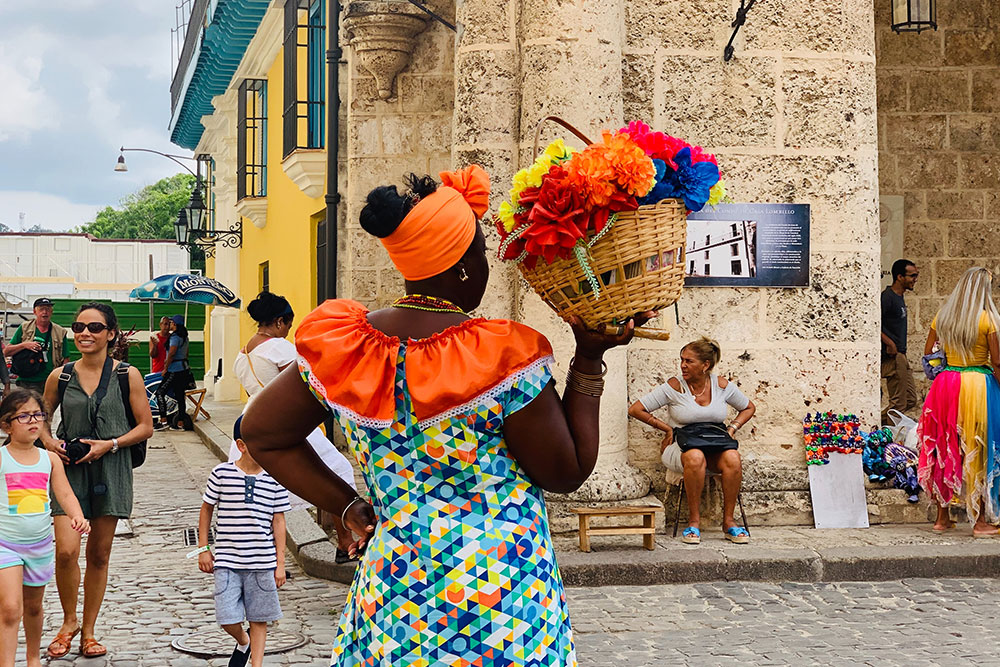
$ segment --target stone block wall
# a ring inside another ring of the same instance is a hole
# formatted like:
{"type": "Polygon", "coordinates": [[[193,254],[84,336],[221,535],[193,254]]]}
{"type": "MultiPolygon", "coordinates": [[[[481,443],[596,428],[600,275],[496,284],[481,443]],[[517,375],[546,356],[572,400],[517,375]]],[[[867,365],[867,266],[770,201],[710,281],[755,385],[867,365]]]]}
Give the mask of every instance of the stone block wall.
{"type": "MultiPolygon", "coordinates": [[[[346,215],[340,231],[339,297],[356,299],[372,309],[384,307],[404,293],[402,278],[392,265],[378,239],[361,229],[359,219],[367,194],[379,185],[402,185],[404,176],[409,173],[436,175],[451,166],[452,118],[454,106],[454,34],[440,23],[428,20],[426,29],[416,35],[414,50],[407,66],[396,76],[391,98],[380,100],[373,75],[362,66],[349,47],[345,48],[349,71],[346,134],[346,187],[342,188],[346,201],[346,215]]],[[[454,20],[454,3],[446,0],[428,2],[427,6],[450,21],[454,20]]]]}
{"type": "MultiPolygon", "coordinates": [[[[736,42],[736,57],[728,64],[721,60],[738,0],[704,0],[694,3],[630,0],[618,3],[551,0],[462,0],[454,13],[463,30],[456,38],[436,24],[418,38],[418,47],[434,55],[426,60],[418,55],[400,77],[397,99],[377,101],[370,78],[352,63],[349,101],[347,257],[352,296],[377,308],[400,293],[401,283],[376,241],[357,228],[357,216],[367,190],[425,162],[431,174],[447,164],[481,163],[494,177],[493,209],[505,196],[511,174],[530,160],[532,126],[545,113],[561,114],[593,136],[623,120],[641,119],[717,153],[734,201],[811,204],[811,285],[801,289],[689,288],[682,298],[671,342],[640,341],[608,361],[616,378],[602,405],[602,453],[615,453],[606,468],[619,470],[618,452],[660,491],[666,486],[655,433],[622,417],[629,403],[676,372],[680,345],[703,334],[720,340],[725,354],[719,371],[733,378],[758,405],[758,416],[741,435],[749,470],[747,487],[763,499],[750,513],[773,523],[809,522],[800,421],[806,410],[852,411],[873,422],[878,412],[877,298],[879,262],[875,34],[872,0],[790,0],[780,3],[758,3],[736,42]],[[447,145],[418,139],[425,128],[441,128],[450,127],[447,145]],[[410,76],[420,80],[419,89],[405,84],[410,76]]],[[[494,278],[481,314],[492,317],[519,316],[553,337],[560,360],[571,354],[564,327],[526,289],[513,267],[494,265],[494,278]]]]}
{"type": "MultiPolygon", "coordinates": [[[[880,195],[904,196],[903,255],[917,264],[921,274],[913,294],[907,296],[910,316],[908,354],[912,368],[918,369],[926,335],[937,311],[966,268],[978,265],[1000,270],[1000,102],[1000,4],[992,0],[938,0],[938,30],[914,34],[894,34],[889,27],[888,2],[876,3],[876,35],[880,195]]],[[[916,372],[922,388],[926,388],[922,373],[916,372]]],[[[995,294],[1000,298],[1000,280],[995,294]]]]}
{"type": "MultiPolygon", "coordinates": [[[[629,402],[679,372],[678,355],[681,345],[704,334],[719,341],[724,353],[718,372],[734,379],[758,406],[756,417],[741,434],[741,450],[747,463],[746,490],[759,491],[761,507],[746,509],[768,523],[804,523],[811,519],[795,508],[808,499],[800,421],[807,410],[856,412],[868,423],[878,414],[877,286],[878,258],[875,32],[871,0],[831,1],[793,0],[755,5],[737,39],[735,58],[727,63],[721,58],[738,2],[712,0],[696,3],[668,3],[638,0],[626,3],[623,84],[625,120],[640,119],[716,153],[733,201],[741,202],[807,203],[811,206],[811,282],[805,289],[688,288],[678,303],[679,320],[668,343],[637,342],[629,351],[629,402]]],[[[630,460],[653,478],[655,489],[665,488],[656,432],[634,421],[629,424],[630,460]]]]}

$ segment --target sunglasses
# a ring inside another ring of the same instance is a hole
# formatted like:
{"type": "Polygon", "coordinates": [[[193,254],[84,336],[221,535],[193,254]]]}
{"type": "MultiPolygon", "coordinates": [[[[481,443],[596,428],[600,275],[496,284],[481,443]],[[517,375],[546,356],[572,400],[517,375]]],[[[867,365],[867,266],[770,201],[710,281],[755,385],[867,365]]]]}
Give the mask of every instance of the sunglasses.
{"type": "Polygon", "coordinates": [[[80,322],[73,322],[71,325],[71,330],[77,334],[83,333],[85,329],[91,333],[96,334],[109,329],[107,325],[103,323],[97,322],[84,323],[80,322]]]}
{"type": "Polygon", "coordinates": [[[40,411],[41,412],[19,414],[12,417],[12,420],[16,420],[21,424],[29,424],[33,422],[45,421],[48,416],[46,412],[40,411]]]}

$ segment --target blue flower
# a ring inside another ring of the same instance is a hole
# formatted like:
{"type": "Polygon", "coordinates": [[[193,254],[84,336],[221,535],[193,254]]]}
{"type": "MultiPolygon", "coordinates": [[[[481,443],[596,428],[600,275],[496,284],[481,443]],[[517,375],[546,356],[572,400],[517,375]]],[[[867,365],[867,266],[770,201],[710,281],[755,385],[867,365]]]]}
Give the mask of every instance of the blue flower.
{"type": "Polygon", "coordinates": [[[653,160],[656,171],[657,182],[649,193],[640,200],[639,204],[651,204],[666,198],[676,197],[683,199],[686,207],[691,211],[698,211],[702,209],[710,197],[710,189],[721,179],[717,165],[707,161],[692,163],[690,148],[685,147],[676,154],[672,161],[678,166],[675,171],[660,160],[653,160]]]}
{"type": "Polygon", "coordinates": [[[646,195],[638,200],[639,205],[654,204],[664,199],[680,197],[681,193],[677,188],[676,180],[669,176],[674,172],[668,166],[665,161],[658,159],[653,159],[656,182],[650,192],[646,195]]]}

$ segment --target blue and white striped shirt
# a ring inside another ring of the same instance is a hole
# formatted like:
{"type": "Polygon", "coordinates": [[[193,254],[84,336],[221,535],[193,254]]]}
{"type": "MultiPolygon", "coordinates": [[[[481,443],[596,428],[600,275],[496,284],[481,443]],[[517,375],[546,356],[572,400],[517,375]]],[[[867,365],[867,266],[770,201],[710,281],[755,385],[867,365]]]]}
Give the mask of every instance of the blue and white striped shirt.
{"type": "Polygon", "coordinates": [[[268,570],[276,568],[277,562],[272,521],[275,514],[287,512],[290,508],[287,490],[265,472],[249,476],[231,462],[218,465],[211,472],[203,498],[204,502],[217,506],[216,539],[213,549],[215,567],[221,567],[243,570],[268,570]]]}

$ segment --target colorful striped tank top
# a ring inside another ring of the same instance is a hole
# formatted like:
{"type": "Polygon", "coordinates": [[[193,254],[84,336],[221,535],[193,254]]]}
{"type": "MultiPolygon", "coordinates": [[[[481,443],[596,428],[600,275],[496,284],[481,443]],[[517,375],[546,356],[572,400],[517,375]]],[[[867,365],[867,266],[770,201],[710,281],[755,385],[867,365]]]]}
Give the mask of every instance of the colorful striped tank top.
{"type": "Polygon", "coordinates": [[[22,544],[35,543],[52,533],[49,491],[52,463],[45,449],[38,449],[38,462],[32,465],[23,465],[17,462],[9,452],[7,447],[1,447],[0,452],[0,499],[5,499],[5,507],[0,507],[0,537],[7,541],[22,544]]]}

